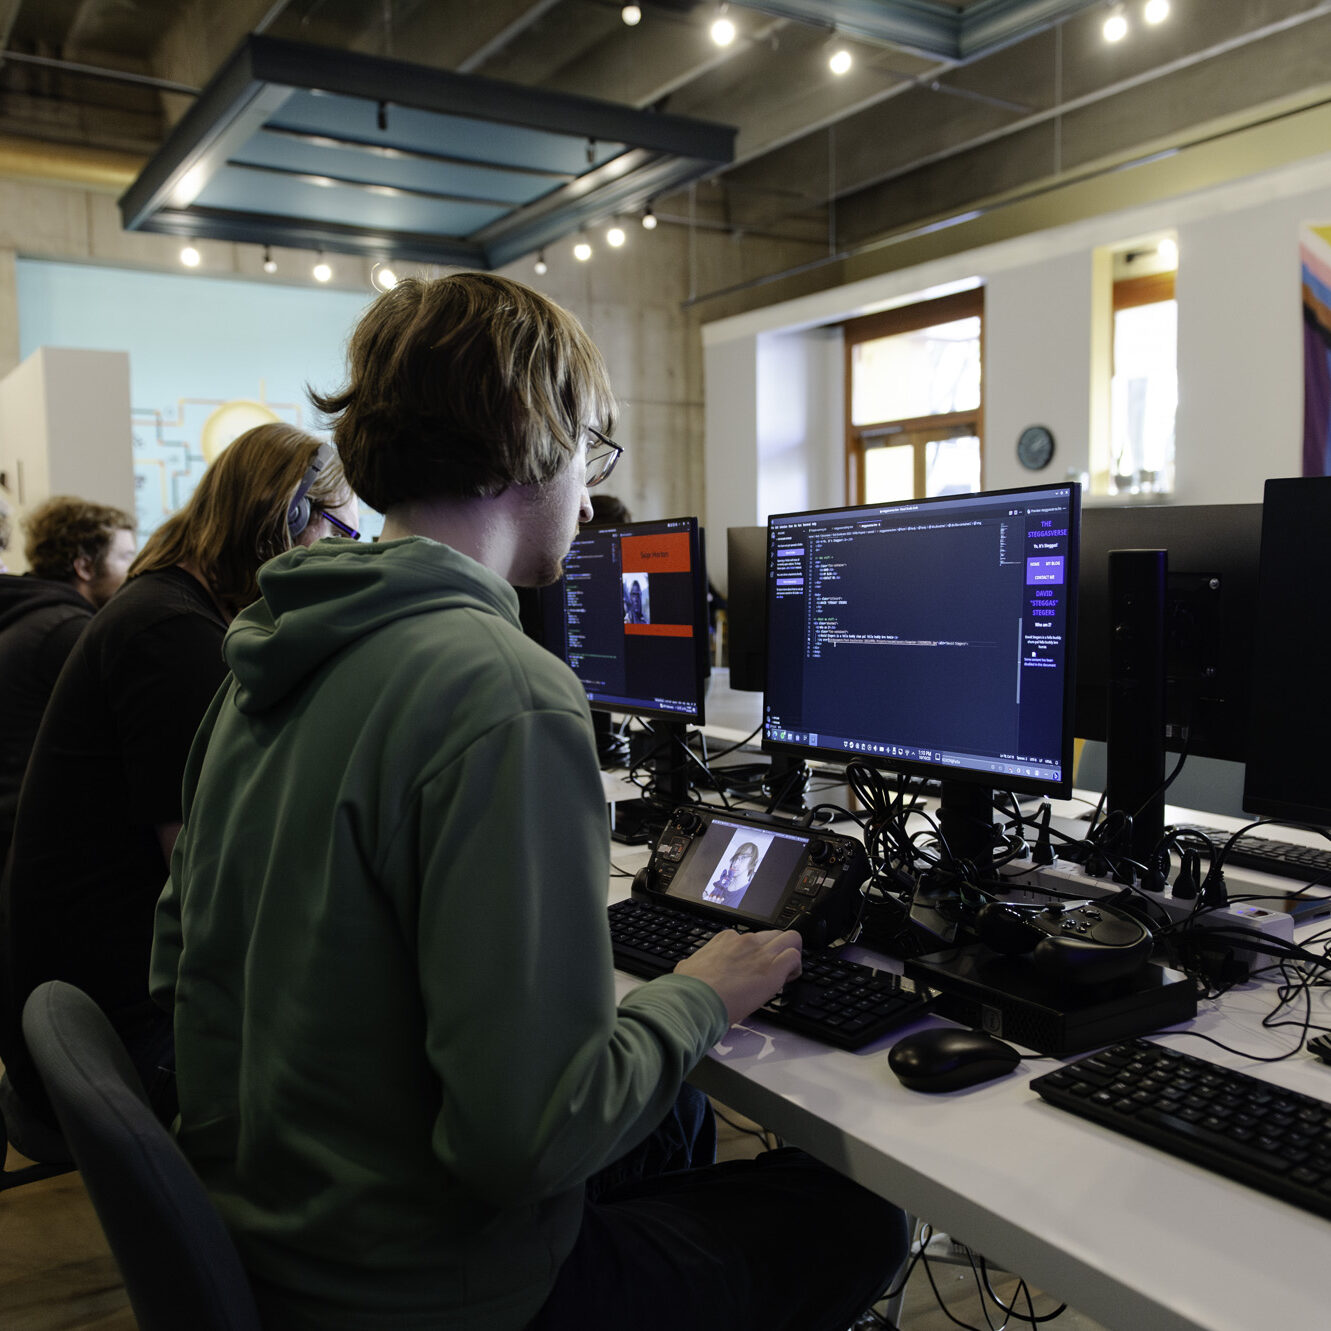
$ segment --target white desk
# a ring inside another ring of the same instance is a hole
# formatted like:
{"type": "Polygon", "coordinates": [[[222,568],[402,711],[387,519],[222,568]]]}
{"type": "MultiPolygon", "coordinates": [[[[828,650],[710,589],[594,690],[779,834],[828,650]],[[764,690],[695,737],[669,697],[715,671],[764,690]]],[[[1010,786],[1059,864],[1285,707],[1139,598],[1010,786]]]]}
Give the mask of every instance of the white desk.
{"type": "MultiPolygon", "coordinates": [[[[1027,1059],[1010,1078],[942,1096],[906,1091],[889,1071],[885,1055],[900,1031],[857,1053],[837,1051],[757,1021],[732,1030],[690,1077],[699,1087],[840,1170],[1116,1331],[1324,1331],[1331,1323],[1325,1271],[1331,1263],[1331,1223],[1044,1104],[1028,1087],[1030,1078],[1057,1065],[1051,1058],[1027,1059]]],[[[1297,1030],[1263,1031],[1259,1020],[1275,1001],[1273,985],[1253,984],[1203,1008],[1189,1026],[1259,1055],[1282,1052],[1295,1044],[1297,1030]]],[[[1192,1053],[1252,1071],[1274,1083],[1331,1100],[1331,1068],[1302,1053],[1280,1065],[1254,1065],[1194,1038],[1167,1036],[1166,1041],[1192,1053]]],[[[634,869],[646,862],[646,850],[616,847],[615,864],[634,869]]],[[[1331,1026],[1331,996],[1314,995],[1314,1010],[1331,1026]]],[[[628,879],[616,878],[611,894],[627,895],[628,879]]],[[[621,994],[640,982],[620,975],[621,994]]]]}

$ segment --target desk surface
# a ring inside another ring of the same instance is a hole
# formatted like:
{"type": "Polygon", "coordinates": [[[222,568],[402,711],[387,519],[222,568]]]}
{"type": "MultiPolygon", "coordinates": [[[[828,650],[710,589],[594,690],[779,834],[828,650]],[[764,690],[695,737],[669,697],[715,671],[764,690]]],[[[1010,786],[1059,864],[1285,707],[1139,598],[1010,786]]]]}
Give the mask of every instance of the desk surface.
{"type": "MultiPolygon", "coordinates": [[[[1322,1281],[1331,1245],[1331,1223],[1043,1103],[1029,1088],[1029,1079],[1058,1065],[1055,1059],[1027,1057],[1012,1077],[942,1096],[904,1090],[889,1070],[885,1055],[900,1031],[855,1054],[834,1050],[756,1020],[730,1031],[691,1077],[698,1086],[830,1164],[1116,1331],[1247,1331],[1278,1326],[1281,1331],[1320,1331],[1331,1323],[1331,1304],[1322,1281]]],[[[1259,1057],[1284,1053],[1302,1037],[1297,1027],[1265,1031],[1260,1022],[1277,1001],[1273,984],[1254,982],[1202,1007],[1188,1027],[1259,1057]]],[[[1300,1052],[1283,1063],[1261,1065],[1179,1032],[1160,1037],[1165,1043],[1331,1101],[1331,1068],[1300,1052]]],[[[616,848],[615,865],[631,872],[646,862],[647,851],[616,848]]],[[[1331,1026],[1331,995],[1313,991],[1314,1021],[1331,1026]]],[[[627,895],[628,878],[615,877],[611,895],[627,895]]],[[[621,995],[640,982],[620,975],[621,995]]]]}

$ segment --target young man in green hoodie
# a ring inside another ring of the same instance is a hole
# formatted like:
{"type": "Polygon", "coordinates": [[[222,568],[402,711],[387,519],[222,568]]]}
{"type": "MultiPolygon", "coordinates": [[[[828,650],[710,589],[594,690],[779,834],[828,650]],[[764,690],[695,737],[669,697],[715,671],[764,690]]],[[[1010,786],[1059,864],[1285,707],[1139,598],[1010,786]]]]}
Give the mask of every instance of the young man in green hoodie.
{"type": "Polygon", "coordinates": [[[555,581],[594,484],[613,466],[612,399],[601,357],[574,318],[533,290],[492,275],[459,274],[430,282],[404,281],[372,305],[352,337],[347,389],[314,402],[333,417],[342,465],[356,493],[387,517],[378,545],[332,540],[273,559],[260,574],[261,600],[237,617],[223,649],[232,674],[205,717],[184,778],[184,823],[158,913],[152,964],[153,996],[174,1011],[181,1141],[237,1237],[267,1324],[289,1331],[449,1328],[453,1331],[666,1331],[843,1331],[902,1260],[902,1213],[797,1152],[646,1178],[602,1172],[635,1151],[671,1113],[685,1075],[729,1026],[761,1005],[800,969],[800,938],[791,932],[726,933],[616,1006],[606,914],[607,822],[587,702],[572,672],[520,633],[515,587],[555,581]]]}

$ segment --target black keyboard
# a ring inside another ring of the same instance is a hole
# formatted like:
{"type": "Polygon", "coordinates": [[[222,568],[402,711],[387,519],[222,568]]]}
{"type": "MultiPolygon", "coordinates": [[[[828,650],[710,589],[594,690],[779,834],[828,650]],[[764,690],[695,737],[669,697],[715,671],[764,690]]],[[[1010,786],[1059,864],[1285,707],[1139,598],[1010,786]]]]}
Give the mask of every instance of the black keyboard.
{"type": "MultiPolygon", "coordinates": [[[[1331,882],[1331,846],[1304,846],[1245,834],[1238,839],[1225,856],[1224,867],[1253,869],[1306,883],[1321,879],[1331,882]]],[[[1219,829],[1201,826],[1192,828],[1208,836],[1216,845],[1217,851],[1225,846],[1231,834],[1219,829]]]]}
{"type": "MultiPolygon", "coordinates": [[[[926,1013],[931,994],[904,977],[823,953],[805,955],[802,975],[758,1013],[769,1021],[834,1047],[855,1050],[926,1013]]],[[[619,969],[648,979],[666,973],[723,927],[659,903],[630,899],[613,904],[609,909],[614,961],[619,969]]]]}
{"type": "Polygon", "coordinates": [[[1119,1044],[1034,1079],[1030,1084],[1046,1101],[1324,1217],[1331,1218],[1331,1103],[1280,1088],[1253,1076],[1148,1041],[1138,1040],[1119,1044]]]}

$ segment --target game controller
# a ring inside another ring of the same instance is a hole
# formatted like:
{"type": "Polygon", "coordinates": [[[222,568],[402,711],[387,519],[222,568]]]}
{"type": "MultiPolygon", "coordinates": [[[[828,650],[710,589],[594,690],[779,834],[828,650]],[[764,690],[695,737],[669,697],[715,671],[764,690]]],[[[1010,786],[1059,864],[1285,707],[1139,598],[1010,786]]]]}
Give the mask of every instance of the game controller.
{"type": "Polygon", "coordinates": [[[1081,985],[1101,984],[1134,974],[1148,959],[1154,943],[1150,931],[1136,919],[1093,901],[1055,901],[1039,904],[994,901],[986,904],[975,915],[974,930],[979,940],[997,952],[1009,955],[1029,954],[1035,968],[1051,979],[1081,985]]]}

